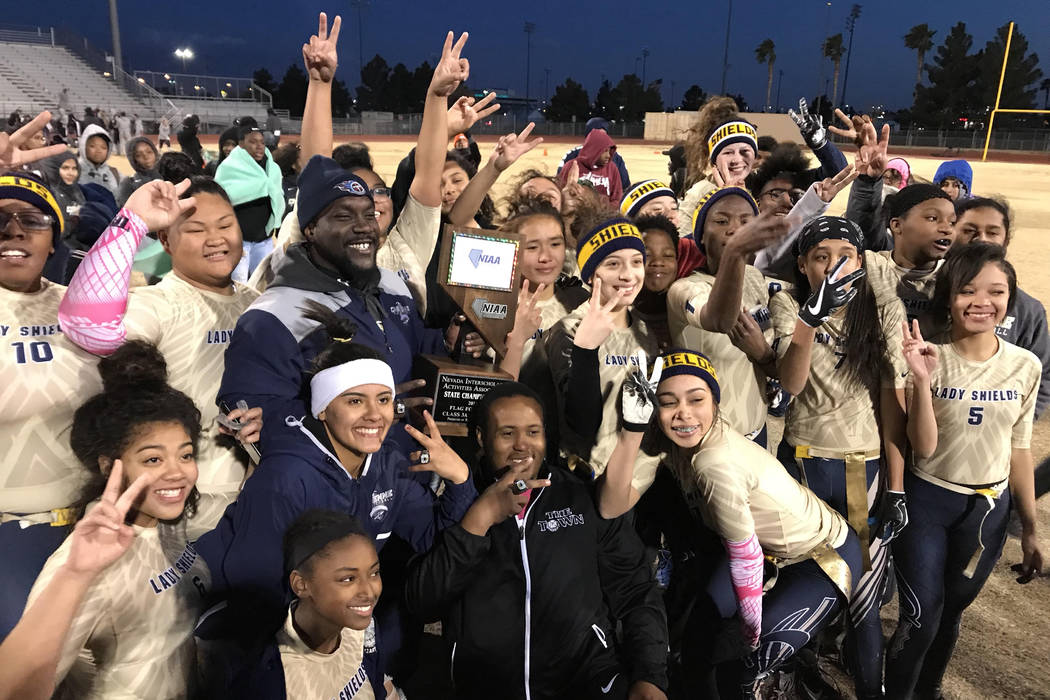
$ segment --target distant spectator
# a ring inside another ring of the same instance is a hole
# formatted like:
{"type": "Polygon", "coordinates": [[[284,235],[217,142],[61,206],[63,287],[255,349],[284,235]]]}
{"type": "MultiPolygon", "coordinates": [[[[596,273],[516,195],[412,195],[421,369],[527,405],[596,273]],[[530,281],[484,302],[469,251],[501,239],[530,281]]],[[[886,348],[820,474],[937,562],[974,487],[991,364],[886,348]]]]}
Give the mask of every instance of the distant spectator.
{"type": "Polygon", "coordinates": [[[191,114],[186,117],[182,123],[182,128],[178,133],[177,137],[181,150],[192,160],[199,170],[204,168],[204,161],[200,142],[197,135],[200,123],[199,117],[191,114]]]}
{"type": "Polygon", "coordinates": [[[283,218],[285,203],[281,172],[265,146],[263,133],[257,128],[244,127],[239,144],[217,168],[215,179],[228,193],[242,232],[244,254],[232,275],[235,280],[244,282],[263,259],[273,250],[274,242],[272,234],[283,218]]]}
{"type": "MultiPolygon", "coordinates": [[[[631,182],[627,171],[625,163],[619,154],[614,153],[612,160],[618,171],[620,176],[622,190],[626,190],[629,186],[631,182]]],[[[595,129],[600,129],[608,133],[611,125],[608,121],[600,117],[594,117],[587,121],[584,134],[585,138],[595,129]]],[[[557,174],[560,175],[562,170],[570,161],[578,156],[583,146],[572,149],[566,153],[562,160],[559,164],[557,174]]]]}
{"type": "Polygon", "coordinates": [[[298,183],[299,167],[298,163],[299,153],[299,145],[296,141],[279,146],[272,154],[273,159],[281,171],[282,183],[285,199],[285,212],[282,219],[288,216],[295,206],[298,189],[298,183]]]}
{"type": "Polygon", "coordinates": [[[161,178],[156,168],[160,154],[150,139],[140,136],[129,141],[127,149],[129,162],[136,174],[122,180],[116,198],[118,204],[121,208],[133,192],[145,183],[161,178]]]}
{"type": "Polygon", "coordinates": [[[267,148],[272,152],[278,147],[282,130],[282,124],[281,120],[272,107],[267,109],[267,118],[265,123],[264,136],[264,141],[267,148]]]}
{"type": "Polygon", "coordinates": [[[613,206],[618,208],[624,190],[619,171],[612,158],[616,155],[616,147],[611,137],[603,129],[594,129],[588,134],[582,147],[576,156],[566,161],[559,175],[560,182],[564,187],[573,161],[579,166],[579,179],[588,181],[593,184],[594,190],[613,206]]]}
{"type": "Polygon", "coordinates": [[[139,137],[143,136],[144,132],[144,125],[142,120],[140,116],[135,113],[133,120],[133,131],[134,137],[139,137]]]}
{"type": "Polygon", "coordinates": [[[63,87],[58,96],[58,109],[68,112],[72,110],[71,100],[68,89],[63,87]]]}
{"type": "Polygon", "coordinates": [[[68,151],[44,160],[40,162],[48,186],[55,198],[63,217],[64,227],[61,234],[63,239],[67,239],[74,234],[78,221],[80,210],[85,201],[85,196],[78,183],[80,172],[80,166],[76,156],[72,151],[68,151]]]}
{"type": "Polygon", "coordinates": [[[119,142],[118,146],[119,152],[127,156],[131,156],[128,147],[129,143],[132,137],[132,122],[131,118],[127,116],[125,112],[120,112],[115,119],[116,131],[119,138],[119,142]]]}
{"type": "Polygon", "coordinates": [[[219,154],[216,160],[209,161],[205,168],[205,173],[209,176],[214,177],[217,168],[237,145],[240,135],[241,127],[236,125],[232,125],[220,134],[219,141],[219,154]]]}
{"type": "Polygon", "coordinates": [[[120,178],[117,170],[107,163],[113,149],[112,139],[106,131],[96,124],[92,124],[85,128],[81,138],[80,157],[81,174],[80,179],[80,184],[96,183],[105,187],[115,196],[118,190],[120,178]]]}
{"type": "Polygon", "coordinates": [[[334,149],[332,153],[332,159],[336,161],[342,168],[348,171],[352,171],[359,168],[364,168],[370,170],[374,170],[374,164],[367,144],[359,142],[351,142],[339,146],[334,149]]]}
{"type": "Polygon", "coordinates": [[[195,163],[186,154],[176,151],[168,151],[161,156],[157,164],[157,170],[161,179],[176,184],[187,178],[200,175],[195,163]]]}
{"type": "Polygon", "coordinates": [[[158,128],[158,144],[160,148],[171,147],[170,134],[171,130],[171,126],[170,122],[166,116],[162,116],[159,121],[158,128]]]}

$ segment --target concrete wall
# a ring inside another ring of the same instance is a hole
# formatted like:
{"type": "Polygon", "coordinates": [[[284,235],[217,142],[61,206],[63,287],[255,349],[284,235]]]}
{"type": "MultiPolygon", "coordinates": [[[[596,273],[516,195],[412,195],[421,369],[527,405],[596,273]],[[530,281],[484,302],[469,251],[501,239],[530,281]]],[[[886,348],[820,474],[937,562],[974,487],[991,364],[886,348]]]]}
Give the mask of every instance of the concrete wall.
{"type": "MultiPolygon", "coordinates": [[[[699,113],[695,111],[677,111],[673,113],[658,112],[646,114],[644,138],[647,140],[672,143],[682,138],[684,133],[695,123],[699,113]]],[[[756,125],[759,136],[773,136],[778,142],[785,141],[802,142],[798,129],[787,114],[743,113],[741,117],[756,125]]]]}

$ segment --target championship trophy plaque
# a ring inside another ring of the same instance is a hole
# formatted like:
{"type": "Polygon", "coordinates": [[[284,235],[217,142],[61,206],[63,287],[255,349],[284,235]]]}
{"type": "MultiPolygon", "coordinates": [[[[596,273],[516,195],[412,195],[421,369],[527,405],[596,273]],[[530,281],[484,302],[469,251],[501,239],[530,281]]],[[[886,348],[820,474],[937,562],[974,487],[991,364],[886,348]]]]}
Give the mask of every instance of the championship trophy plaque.
{"type": "MultiPolygon", "coordinates": [[[[513,327],[519,287],[518,260],[521,238],[519,234],[445,225],[441,242],[437,282],[457,305],[467,320],[460,328],[460,346],[466,333],[476,330],[493,350],[498,360],[506,354],[506,336],[513,327]]],[[[430,355],[416,356],[412,376],[427,379],[426,395],[434,400],[430,410],[442,435],[467,436],[467,423],[475,403],[497,384],[514,379],[507,373],[494,367],[492,363],[471,358],[461,352],[452,358],[430,355]]]]}

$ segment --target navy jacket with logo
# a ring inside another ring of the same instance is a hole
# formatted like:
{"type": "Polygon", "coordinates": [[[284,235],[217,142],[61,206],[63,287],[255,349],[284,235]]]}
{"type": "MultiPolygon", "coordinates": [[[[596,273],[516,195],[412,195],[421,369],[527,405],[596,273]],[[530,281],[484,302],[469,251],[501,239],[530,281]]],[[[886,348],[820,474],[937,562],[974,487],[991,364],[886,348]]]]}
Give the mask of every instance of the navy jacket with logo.
{"type": "MultiPolygon", "coordinates": [[[[375,349],[392,368],[395,384],[410,380],[413,357],[417,354],[448,355],[442,331],[425,328],[413,298],[404,283],[395,273],[382,269],[377,298],[385,319],[381,325],[372,317],[362,293],[341,280],[317,268],[309,259],[303,243],[289,247],[285,261],[271,284],[239,319],[225,357],[225,367],[218,398],[232,408],[240,398],[250,405],[263,407],[264,421],[308,414],[302,395],[303,373],[330,340],[318,323],[303,317],[304,302],[309,299],[320,303],[353,321],[358,328],[354,341],[375,349]]],[[[269,451],[274,433],[267,425],[260,437],[260,448],[263,453],[269,451]]]]}
{"type": "Polygon", "coordinates": [[[513,516],[493,526],[484,537],[471,534],[458,525],[443,530],[432,550],[412,561],[406,585],[407,607],[426,621],[442,620],[444,637],[453,645],[451,671],[457,698],[548,699],[571,697],[627,697],[627,688],[641,679],[666,690],[667,628],[663,605],[629,514],[611,521],[600,518],[590,486],[559,466],[550,475],[552,485],[534,492],[522,522],[513,516]],[[615,643],[616,621],[622,622],[623,644],[615,643]]]}
{"type": "Polygon", "coordinates": [[[312,417],[303,422],[290,416],[280,425],[273,426],[274,435],[271,446],[235,501],[227,509],[216,528],[198,539],[197,549],[211,570],[213,593],[231,598],[243,594],[263,605],[280,618],[292,598],[283,569],[282,540],[287,527],[304,511],[315,508],[341,511],[358,517],[380,550],[393,532],[418,551],[430,549],[439,530],[459,522],[477,496],[471,480],[459,485],[447,482],[443,496],[437,497],[408,473],[409,461],[400,448],[388,438],[379,451],[368,456],[359,478],[351,478],[333,455],[322,425],[312,417]]]}

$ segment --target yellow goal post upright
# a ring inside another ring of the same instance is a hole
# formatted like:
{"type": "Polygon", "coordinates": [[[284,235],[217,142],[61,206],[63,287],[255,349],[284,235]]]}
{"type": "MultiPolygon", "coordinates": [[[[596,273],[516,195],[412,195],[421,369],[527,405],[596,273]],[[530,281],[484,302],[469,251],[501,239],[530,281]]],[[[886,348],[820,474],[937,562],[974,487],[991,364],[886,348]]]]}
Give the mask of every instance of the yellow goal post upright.
{"type": "Polygon", "coordinates": [[[1005,48],[1000,77],[996,96],[995,105],[990,115],[986,138],[981,160],[986,162],[995,116],[998,113],[1050,114],[1050,110],[1029,110],[1002,108],[999,107],[1002,88],[1003,86],[1014,27],[1014,22],[1010,21],[1009,28],[1005,48]]]}

